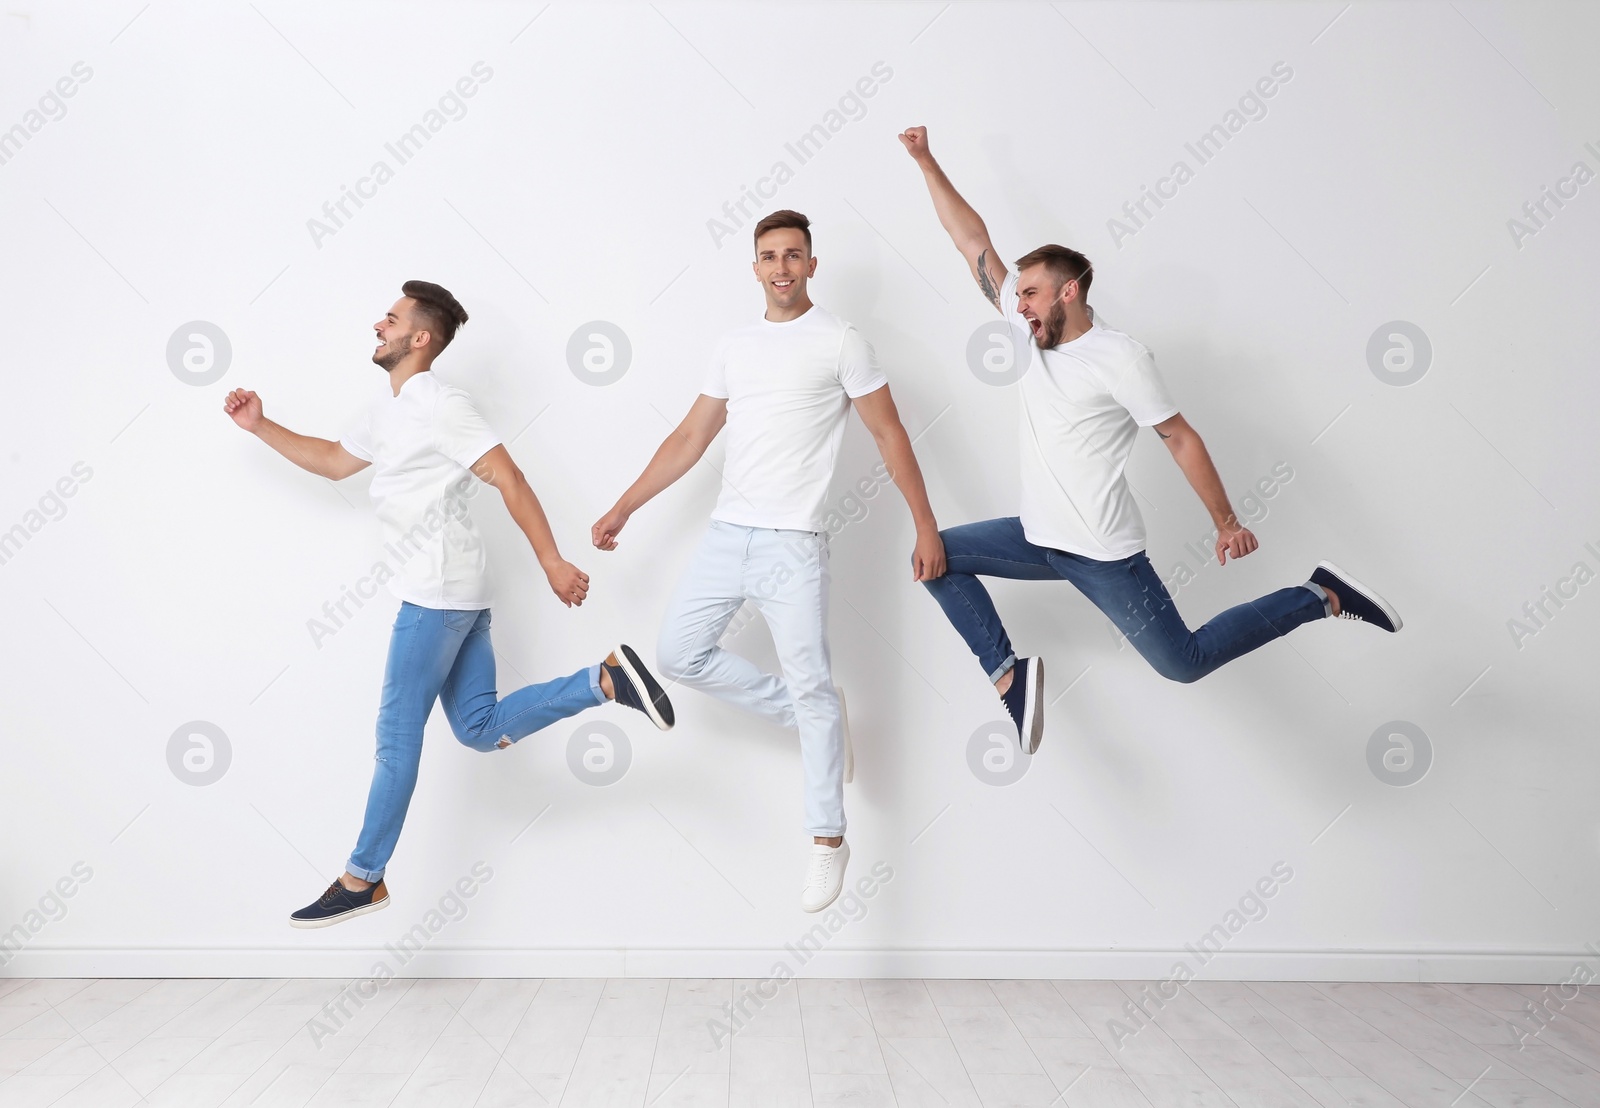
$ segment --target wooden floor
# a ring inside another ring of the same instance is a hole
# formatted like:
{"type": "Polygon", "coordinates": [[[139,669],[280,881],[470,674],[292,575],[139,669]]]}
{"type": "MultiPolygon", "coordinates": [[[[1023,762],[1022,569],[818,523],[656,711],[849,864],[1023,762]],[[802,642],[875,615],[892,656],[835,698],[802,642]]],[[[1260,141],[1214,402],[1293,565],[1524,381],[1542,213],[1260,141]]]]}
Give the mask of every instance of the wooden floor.
{"type": "Polygon", "coordinates": [[[1600,999],[1592,988],[1570,999],[1534,986],[1194,982],[1167,1000],[1140,982],[873,980],[389,980],[8,980],[0,980],[0,1106],[296,1106],[309,1105],[588,1106],[897,1105],[907,1108],[1139,1106],[1437,1106],[1441,1108],[1600,1106],[1600,999]],[[1523,1007],[1541,997],[1549,1013],[1541,1030],[1523,1007]]]}

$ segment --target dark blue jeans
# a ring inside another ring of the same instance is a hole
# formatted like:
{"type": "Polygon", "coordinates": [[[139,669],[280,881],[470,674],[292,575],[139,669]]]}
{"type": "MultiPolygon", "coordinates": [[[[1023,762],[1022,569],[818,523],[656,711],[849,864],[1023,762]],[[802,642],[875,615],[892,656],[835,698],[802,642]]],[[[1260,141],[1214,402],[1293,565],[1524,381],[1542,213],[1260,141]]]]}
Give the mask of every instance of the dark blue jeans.
{"type": "Polygon", "coordinates": [[[1169,594],[1143,551],[1121,560],[1103,561],[1028,543],[1018,516],[956,526],[941,532],[947,559],[946,575],[924,583],[978,659],[992,683],[1016,663],[1012,645],[980,575],[1024,580],[1065,580],[1073,584],[1112,621],[1159,674],[1175,681],[1189,683],[1303,624],[1326,616],[1324,595],[1306,584],[1288,587],[1224,611],[1196,631],[1188,630],[1169,594]]]}

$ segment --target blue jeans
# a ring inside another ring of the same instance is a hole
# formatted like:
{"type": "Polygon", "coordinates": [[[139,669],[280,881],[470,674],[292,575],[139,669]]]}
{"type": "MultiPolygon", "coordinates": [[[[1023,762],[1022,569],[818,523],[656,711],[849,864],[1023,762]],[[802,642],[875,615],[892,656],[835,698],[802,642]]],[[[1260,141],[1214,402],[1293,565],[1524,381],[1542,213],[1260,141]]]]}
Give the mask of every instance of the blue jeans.
{"type": "Polygon", "coordinates": [[[1188,629],[1144,551],[1121,560],[1103,561],[1028,543],[1018,516],[962,525],[942,531],[948,567],[944,576],[924,583],[978,659],[992,683],[1015,664],[1015,652],[986,588],[977,580],[979,575],[1015,579],[1069,581],[1105,614],[1158,673],[1174,681],[1191,683],[1230,661],[1327,614],[1325,595],[1313,585],[1295,585],[1224,611],[1194,632],[1188,629]]]}
{"type": "Polygon", "coordinates": [[[829,574],[828,539],[826,533],[749,527],[713,519],[668,605],[659,635],[657,658],[663,677],[706,693],[778,725],[798,732],[804,784],[803,820],[806,833],[818,837],[843,836],[846,826],[843,798],[844,736],[841,704],[833,683],[827,629],[829,574]],[[730,621],[748,599],[767,621],[783,673],[780,679],[718,644],[730,621]]]}
{"type": "Polygon", "coordinates": [[[436,700],[441,700],[450,725],[461,744],[488,753],[604,701],[598,664],[559,679],[526,687],[498,699],[489,610],[438,610],[403,602],[392,631],[377,727],[376,763],[360,837],[346,868],[351,875],[374,883],[381,878],[395,847],[417,779],[425,725],[436,700]]]}

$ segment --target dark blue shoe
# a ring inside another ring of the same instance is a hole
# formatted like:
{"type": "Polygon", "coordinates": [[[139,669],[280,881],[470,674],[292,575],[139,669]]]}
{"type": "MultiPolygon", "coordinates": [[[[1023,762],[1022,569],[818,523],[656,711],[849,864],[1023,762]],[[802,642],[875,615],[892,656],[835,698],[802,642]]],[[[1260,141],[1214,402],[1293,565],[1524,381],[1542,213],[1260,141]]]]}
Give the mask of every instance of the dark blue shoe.
{"type": "Polygon", "coordinates": [[[1340,607],[1339,618],[1366,622],[1392,633],[1398,631],[1403,625],[1400,615],[1374,591],[1361,584],[1329,562],[1325,561],[1318,564],[1311,577],[1312,583],[1329,589],[1336,594],[1340,607]]]}
{"type": "Polygon", "coordinates": [[[1021,749],[1029,755],[1035,753],[1041,743],[1044,720],[1043,689],[1043,664],[1041,658],[1019,658],[1014,665],[1012,682],[1001,698],[1018,729],[1021,749]]]}
{"type": "Polygon", "coordinates": [[[605,660],[602,665],[611,678],[614,700],[618,703],[642,712],[661,730],[671,729],[675,721],[674,710],[664,690],[633,649],[625,644],[617,647],[605,660]]]}
{"type": "Polygon", "coordinates": [[[363,892],[353,892],[345,888],[340,881],[335,880],[317,901],[291,914],[290,922],[293,927],[312,928],[328,926],[347,919],[377,911],[388,906],[389,897],[385,882],[381,879],[363,892]]]}

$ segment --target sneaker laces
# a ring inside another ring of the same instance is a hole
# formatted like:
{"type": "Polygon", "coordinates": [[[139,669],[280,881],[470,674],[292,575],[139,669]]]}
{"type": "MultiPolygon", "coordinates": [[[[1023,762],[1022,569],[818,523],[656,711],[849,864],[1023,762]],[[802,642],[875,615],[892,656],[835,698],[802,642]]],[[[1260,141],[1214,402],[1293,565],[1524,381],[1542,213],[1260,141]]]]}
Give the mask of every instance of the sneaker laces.
{"type": "Polygon", "coordinates": [[[1358,621],[1364,621],[1361,615],[1342,609],[1336,618],[1353,620],[1358,621]]]}
{"type": "Polygon", "coordinates": [[[808,868],[807,888],[826,888],[830,885],[831,871],[839,848],[828,848],[828,853],[824,854],[817,851],[813,852],[811,864],[808,868]]]}
{"type": "Polygon", "coordinates": [[[335,901],[339,894],[348,892],[336,878],[325,891],[319,899],[319,904],[325,906],[330,905],[335,901]]]}

